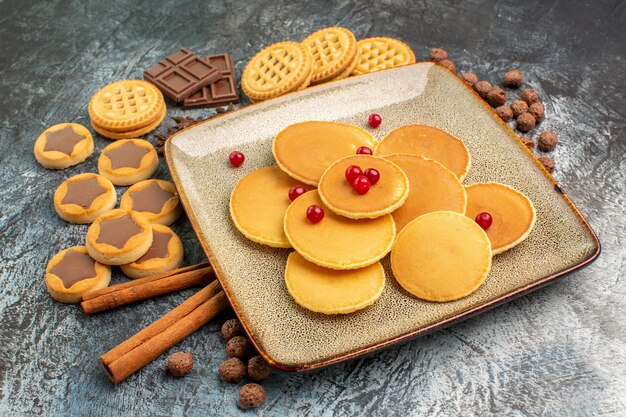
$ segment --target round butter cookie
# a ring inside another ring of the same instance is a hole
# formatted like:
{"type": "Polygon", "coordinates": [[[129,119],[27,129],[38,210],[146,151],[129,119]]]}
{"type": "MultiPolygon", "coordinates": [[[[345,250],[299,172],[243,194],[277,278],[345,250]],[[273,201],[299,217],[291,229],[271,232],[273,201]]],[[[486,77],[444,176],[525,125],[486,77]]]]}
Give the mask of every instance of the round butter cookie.
{"type": "Polygon", "coordinates": [[[111,143],[103,149],[98,160],[98,167],[99,173],[107,178],[115,185],[131,185],[151,177],[158,167],[158,156],[154,148],[150,142],[142,139],[125,139],[111,143]]]}
{"type": "Polygon", "coordinates": [[[479,213],[488,212],[492,218],[492,224],[486,231],[491,243],[493,253],[498,254],[512,248],[527,238],[536,223],[536,212],[533,204],[530,199],[520,192],[506,185],[493,182],[486,183],[476,183],[466,187],[468,200],[466,212],[467,217],[474,220],[479,213]]]}
{"type": "Polygon", "coordinates": [[[168,181],[155,179],[152,179],[139,182],[129,187],[122,197],[120,203],[120,208],[126,210],[130,210],[138,212],[147,218],[150,222],[168,226],[175,222],[182,212],[182,208],[177,190],[174,184],[168,181]]]}
{"type": "Polygon", "coordinates": [[[359,56],[359,61],[350,75],[359,75],[396,67],[415,63],[415,55],[409,46],[403,42],[395,39],[383,37],[376,37],[359,40],[357,44],[357,52],[359,56]]]}
{"type": "Polygon", "coordinates": [[[342,270],[362,268],[377,262],[389,252],[395,239],[395,226],[392,216],[388,214],[374,219],[351,219],[335,214],[322,203],[317,190],[313,190],[306,193],[297,198],[289,207],[285,213],[284,228],[287,238],[295,250],[309,261],[323,267],[342,270]],[[312,205],[319,205],[325,212],[323,219],[314,225],[306,217],[307,208],[312,205]]]}
{"type": "Polygon", "coordinates": [[[339,76],[353,62],[357,52],[357,42],[355,36],[347,29],[340,27],[329,27],[317,31],[308,36],[302,43],[308,50],[312,57],[313,66],[311,83],[314,84],[326,82],[339,76]]]}
{"type": "Polygon", "coordinates": [[[183,258],[183,245],[180,239],[169,227],[158,224],[153,224],[153,238],[151,246],[146,253],[134,262],[120,266],[123,273],[127,276],[133,279],[141,278],[170,271],[179,267],[183,258]]]}
{"type": "Polygon", "coordinates": [[[166,108],[164,105],[155,119],[148,125],[135,129],[117,132],[110,131],[98,125],[94,122],[91,123],[93,129],[102,136],[112,140],[129,139],[138,138],[145,135],[154,130],[161,124],[166,115],[166,108]]]}
{"type": "Polygon", "coordinates": [[[279,167],[290,176],[306,184],[317,186],[320,179],[325,170],[336,161],[349,155],[354,155],[359,147],[364,146],[373,149],[377,143],[370,133],[356,126],[341,123],[320,121],[309,121],[291,125],[277,134],[274,140],[272,149],[274,157],[279,167]]]}
{"type": "Polygon", "coordinates": [[[293,42],[281,42],[271,45],[257,53],[247,64],[242,74],[241,85],[244,92],[252,101],[259,101],[274,98],[289,92],[302,88],[306,81],[311,79],[312,65],[312,59],[310,53],[303,45],[293,42]]]}
{"type": "Polygon", "coordinates": [[[34,154],[37,161],[44,167],[50,169],[62,169],[79,164],[85,160],[93,153],[94,145],[92,136],[88,129],[81,125],[74,123],[62,123],[50,127],[43,132],[37,139],[34,146],[34,154]]]}
{"type": "Polygon", "coordinates": [[[440,129],[426,125],[412,124],[397,128],[388,133],[385,137],[377,146],[374,153],[377,156],[384,156],[396,153],[414,154],[435,160],[454,173],[462,183],[469,171],[471,163],[469,151],[463,142],[440,129]]]}
{"type": "Polygon", "coordinates": [[[161,92],[151,83],[141,80],[123,80],[106,85],[94,94],[89,102],[88,111],[93,125],[110,132],[126,132],[142,128],[152,124],[163,112],[166,106],[161,92]]]}
{"type": "Polygon", "coordinates": [[[392,213],[398,233],[402,230],[407,223],[424,214],[436,211],[451,211],[465,214],[467,199],[465,189],[456,176],[452,172],[436,161],[416,155],[404,154],[385,155],[385,159],[392,161],[402,169],[408,178],[410,189],[408,197],[402,206],[392,213]]]}
{"type": "Polygon", "coordinates": [[[418,298],[429,301],[443,302],[460,299],[474,292],[485,280],[490,270],[492,257],[491,247],[486,233],[473,221],[462,214],[446,211],[439,211],[426,214],[415,219],[406,225],[398,235],[391,253],[391,263],[393,274],[400,285],[408,292],[418,298]]]}
{"type": "Polygon", "coordinates": [[[230,211],[231,217],[237,229],[245,236],[252,241],[274,247],[287,248],[291,246],[284,232],[283,224],[285,213],[291,202],[289,198],[289,190],[299,183],[275,166],[258,169],[248,174],[239,181],[231,193],[230,202],[230,211]]]}
{"type": "Polygon", "coordinates": [[[319,183],[318,192],[323,203],[336,214],[353,219],[376,218],[392,212],[403,205],[409,194],[409,181],[402,169],[390,160],[368,155],[350,155],[334,163],[324,172],[319,183]],[[377,169],[380,179],[364,194],[360,195],[346,179],[345,172],[349,166],[359,166],[364,173],[368,168],[377,169]]]}
{"type": "Polygon", "coordinates": [[[71,223],[78,224],[83,224],[90,223],[102,214],[114,208],[117,201],[114,185],[106,178],[100,175],[92,173],[84,173],[72,177],[64,181],[56,190],[54,196],[54,208],[58,215],[63,219],[71,223]]]}
{"type": "Polygon", "coordinates": [[[99,262],[108,265],[121,265],[133,262],[146,254],[152,244],[153,238],[152,225],[144,216],[136,212],[120,209],[116,209],[103,214],[92,223],[87,232],[86,239],[86,246],[90,256],[99,262]]]}
{"type": "Polygon", "coordinates": [[[111,270],[109,266],[100,263],[91,258],[85,246],[77,246],[65,249],[53,256],[47,265],[45,278],[47,289],[51,296],[56,300],[65,303],[79,303],[82,299],[83,295],[109,286],[111,275],[111,270]]]}
{"type": "Polygon", "coordinates": [[[347,314],[360,310],[373,304],[382,294],[385,284],[385,275],[382,265],[378,262],[363,268],[351,270],[334,270],[318,266],[308,261],[296,252],[292,252],[288,258],[285,271],[285,280],[288,291],[295,301],[302,307],[315,312],[326,314],[347,314]]]}

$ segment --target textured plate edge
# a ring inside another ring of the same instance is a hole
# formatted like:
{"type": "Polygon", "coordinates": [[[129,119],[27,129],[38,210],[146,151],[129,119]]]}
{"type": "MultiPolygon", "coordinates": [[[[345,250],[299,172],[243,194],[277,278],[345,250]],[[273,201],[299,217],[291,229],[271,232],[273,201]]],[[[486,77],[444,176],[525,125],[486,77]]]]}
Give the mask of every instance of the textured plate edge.
{"type": "Polygon", "coordinates": [[[532,152],[523,143],[519,137],[471,87],[455,73],[444,67],[428,62],[419,62],[383,71],[395,71],[409,66],[424,65],[434,66],[448,72],[469,90],[481,105],[485,107],[507,132],[532,158],[535,164],[553,185],[554,189],[559,193],[594,240],[595,250],[590,256],[574,265],[503,295],[489,302],[481,304],[445,319],[407,333],[387,339],[366,347],[327,359],[293,366],[274,361],[262,348],[255,338],[251,328],[241,311],[233,295],[225,282],[221,268],[200,230],[198,222],[193,212],[176,170],[172,154],[171,141],[179,135],[189,130],[214,121],[224,116],[231,115],[254,106],[260,106],[268,102],[282,100],[286,97],[301,94],[305,91],[333,84],[345,82],[353,77],[367,77],[381,72],[351,76],[345,79],[327,82],[312,86],[302,91],[295,91],[276,98],[254,103],[236,110],[221,114],[177,132],[166,141],[164,148],[165,161],[178,191],[183,208],[200,243],[213,268],[227,298],[251,342],[262,357],[276,370],[286,372],[299,372],[312,370],[352,359],[365,354],[370,354],[436,331],[496,307],[547,285],[559,278],[583,268],[597,259],[601,252],[601,244],[596,234],[587,220],[570,198],[532,152]]]}

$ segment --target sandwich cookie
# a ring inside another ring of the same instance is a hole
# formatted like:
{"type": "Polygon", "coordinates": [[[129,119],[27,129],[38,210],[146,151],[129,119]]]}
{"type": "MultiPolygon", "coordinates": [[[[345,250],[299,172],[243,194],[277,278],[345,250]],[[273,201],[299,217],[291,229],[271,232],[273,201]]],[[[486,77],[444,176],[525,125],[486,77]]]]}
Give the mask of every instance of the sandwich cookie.
{"type": "Polygon", "coordinates": [[[465,189],[456,176],[452,172],[436,161],[416,155],[402,154],[385,155],[385,159],[393,162],[401,168],[408,178],[410,190],[407,198],[403,205],[392,213],[398,234],[407,223],[424,214],[436,211],[451,211],[465,214],[467,199],[465,189]]]}
{"type": "Polygon", "coordinates": [[[355,36],[347,29],[340,27],[329,27],[317,31],[308,36],[302,43],[307,48],[313,59],[312,64],[313,68],[312,73],[311,84],[316,84],[325,82],[336,78],[346,70],[353,62],[357,54],[357,42],[355,36]]]}
{"type": "Polygon", "coordinates": [[[103,214],[92,223],[87,232],[86,239],[86,246],[89,253],[98,262],[109,265],[121,265],[133,262],[142,257],[151,248],[153,237],[152,226],[148,219],[139,213],[120,209],[116,209],[103,214]]]}
{"type": "Polygon", "coordinates": [[[120,203],[120,208],[126,210],[139,212],[151,222],[168,226],[175,222],[182,212],[179,195],[174,184],[164,180],[151,179],[139,182],[129,187],[122,197],[120,203]]]}
{"type": "Polygon", "coordinates": [[[403,205],[409,194],[409,181],[406,175],[396,164],[389,160],[369,155],[350,155],[334,163],[324,172],[319,183],[319,194],[323,203],[336,214],[353,219],[376,218],[392,212],[403,205]],[[359,167],[360,171],[365,173],[366,177],[370,170],[374,169],[377,173],[376,182],[372,184],[366,193],[360,194],[356,191],[351,182],[346,179],[346,172],[349,167],[359,167]]]}
{"type": "Polygon", "coordinates": [[[418,298],[429,301],[443,302],[460,299],[474,292],[485,280],[491,268],[492,253],[489,239],[483,229],[472,220],[461,214],[447,211],[439,211],[426,214],[417,218],[406,225],[398,235],[391,253],[391,263],[393,274],[400,285],[408,292],[418,298]]]}
{"type": "Polygon", "coordinates": [[[83,224],[90,223],[102,214],[114,208],[117,201],[117,198],[113,184],[106,178],[100,175],[92,173],[84,173],[72,177],[64,181],[57,189],[54,194],[54,208],[58,215],[63,219],[71,223],[78,224],[83,224]]]}
{"type": "Polygon", "coordinates": [[[403,42],[395,39],[383,37],[376,37],[374,38],[368,38],[358,41],[357,46],[357,52],[359,56],[359,61],[350,75],[359,75],[396,67],[415,63],[415,55],[409,46],[403,42]]]}
{"type": "Polygon", "coordinates": [[[73,123],[62,123],[50,127],[43,132],[37,139],[34,146],[34,154],[37,161],[44,167],[50,169],[62,169],[79,164],[85,160],[93,153],[94,145],[92,136],[88,129],[79,124],[73,123]]]}
{"type": "Polygon", "coordinates": [[[471,163],[469,151],[462,141],[435,127],[424,125],[414,124],[400,127],[390,131],[377,146],[374,153],[377,156],[384,156],[396,153],[414,154],[435,160],[454,173],[461,183],[469,171],[471,163]]]}
{"type": "Polygon", "coordinates": [[[236,228],[245,236],[252,241],[274,247],[286,248],[291,246],[285,234],[283,225],[285,213],[291,202],[289,195],[290,189],[299,183],[275,166],[258,169],[248,174],[239,181],[231,193],[230,202],[230,214],[236,228]]]}
{"type": "Polygon", "coordinates": [[[308,261],[296,252],[292,252],[288,258],[285,271],[285,281],[289,293],[300,306],[312,311],[325,314],[348,314],[370,306],[379,298],[383,291],[385,284],[385,275],[382,265],[378,262],[364,268],[352,270],[334,270],[321,267],[308,261]]]}
{"type": "Polygon", "coordinates": [[[131,185],[151,177],[158,167],[158,156],[154,148],[150,142],[140,139],[123,139],[110,144],[102,150],[101,154],[98,160],[98,167],[99,173],[107,178],[115,185],[131,185]]]}
{"type": "Polygon", "coordinates": [[[294,200],[285,213],[284,228],[287,238],[295,250],[310,262],[323,267],[342,270],[362,268],[377,262],[391,250],[395,237],[395,224],[390,214],[373,219],[351,219],[335,214],[322,203],[317,190],[313,190],[306,193],[294,200]],[[316,205],[322,208],[325,213],[320,222],[313,224],[307,218],[307,209],[312,205],[316,205]]]}
{"type": "Polygon", "coordinates": [[[359,147],[364,146],[373,149],[377,143],[370,133],[356,126],[341,123],[318,121],[309,121],[291,125],[278,133],[273,142],[272,150],[275,159],[280,168],[290,176],[306,184],[317,186],[322,175],[328,167],[338,160],[349,155],[354,155],[359,147]]]}
{"type": "Polygon", "coordinates": [[[153,224],[153,238],[151,246],[145,254],[135,261],[121,266],[122,272],[127,276],[133,279],[141,278],[170,271],[179,267],[183,258],[183,246],[180,239],[169,227],[158,224],[153,224]]]}
{"type": "Polygon", "coordinates": [[[492,223],[486,230],[487,235],[490,239],[493,253],[498,254],[512,248],[526,239],[534,227],[536,220],[536,212],[533,204],[530,199],[520,192],[506,185],[494,182],[476,183],[466,187],[468,200],[466,214],[473,221],[479,213],[487,212],[491,215],[492,223]]]}
{"type": "Polygon", "coordinates": [[[109,286],[111,275],[111,270],[109,266],[100,263],[91,258],[85,246],[75,246],[61,251],[55,255],[49,262],[46,268],[46,273],[45,277],[47,289],[50,294],[55,300],[66,303],[79,303],[82,299],[83,295],[109,286]]]}

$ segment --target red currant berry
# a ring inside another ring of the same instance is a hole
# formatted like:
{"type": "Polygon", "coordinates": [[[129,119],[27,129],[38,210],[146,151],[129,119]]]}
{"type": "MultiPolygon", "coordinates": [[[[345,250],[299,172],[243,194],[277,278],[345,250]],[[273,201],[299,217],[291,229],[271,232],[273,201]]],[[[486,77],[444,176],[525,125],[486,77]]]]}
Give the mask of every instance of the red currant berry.
{"type": "Polygon", "coordinates": [[[306,189],[301,185],[296,185],[292,187],[291,187],[288,194],[290,200],[293,201],[300,196],[306,192],[306,189]]]}
{"type": "Polygon", "coordinates": [[[356,154],[372,155],[373,153],[370,147],[362,146],[357,149],[356,154]]]}
{"type": "Polygon", "coordinates": [[[352,185],[355,190],[358,193],[362,195],[367,193],[370,189],[371,185],[370,180],[364,175],[362,175],[358,177],[353,181],[352,185]]]}
{"type": "Polygon", "coordinates": [[[380,175],[379,171],[373,168],[369,168],[364,171],[364,175],[369,179],[371,185],[375,185],[380,179],[380,175]]]}
{"type": "Polygon", "coordinates": [[[487,212],[484,212],[480,213],[476,216],[475,221],[483,230],[487,230],[492,224],[493,219],[491,215],[487,212]]]}
{"type": "Polygon", "coordinates": [[[317,205],[312,205],[308,207],[306,212],[306,216],[309,222],[313,224],[319,223],[323,218],[325,214],[324,210],[320,207],[317,205]]]}
{"type": "Polygon", "coordinates": [[[368,123],[371,128],[377,128],[382,123],[382,119],[380,115],[374,113],[374,114],[369,115],[368,119],[368,123]]]}
{"type": "Polygon", "coordinates": [[[245,158],[244,154],[238,151],[232,151],[229,156],[229,160],[230,164],[234,167],[238,167],[242,165],[244,162],[245,158]]]}
{"type": "Polygon", "coordinates": [[[361,168],[355,165],[352,165],[347,168],[345,172],[345,176],[346,180],[350,183],[352,183],[355,179],[363,174],[361,168]]]}

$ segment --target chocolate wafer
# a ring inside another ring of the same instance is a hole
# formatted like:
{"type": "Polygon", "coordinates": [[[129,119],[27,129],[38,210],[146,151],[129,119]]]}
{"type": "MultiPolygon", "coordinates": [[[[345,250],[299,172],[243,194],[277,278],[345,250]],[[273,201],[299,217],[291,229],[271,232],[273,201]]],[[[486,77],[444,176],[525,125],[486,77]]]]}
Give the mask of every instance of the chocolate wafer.
{"type": "Polygon", "coordinates": [[[203,60],[219,70],[221,78],[189,96],[183,102],[183,108],[187,109],[203,107],[219,107],[230,103],[235,104],[239,102],[239,96],[234,75],[234,66],[232,58],[229,54],[219,54],[205,57],[203,60]]]}
{"type": "Polygon", "coordinates": [[[176,102],[180,102],[207,85],[216,81],[221,78],[220,71],[208,62],[194,54],[186,48],[182,48],[177,52],[165,58],[154,66],[144,71],[144,79],[155,85],[165,94],[176,102]]]}

